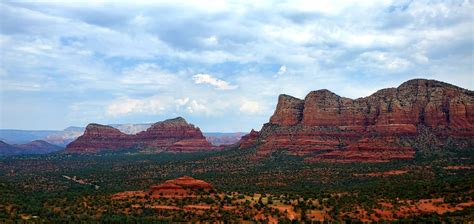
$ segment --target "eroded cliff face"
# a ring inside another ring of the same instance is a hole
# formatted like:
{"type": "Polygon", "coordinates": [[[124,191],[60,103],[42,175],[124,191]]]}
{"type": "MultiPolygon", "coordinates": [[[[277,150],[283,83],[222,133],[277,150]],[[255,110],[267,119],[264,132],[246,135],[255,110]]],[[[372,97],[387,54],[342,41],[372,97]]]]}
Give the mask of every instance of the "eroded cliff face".
{"type": "Polygon", "coordinates": [[[259,132],[258,132],[253,129],[252,129],[250,133],[241,137],[241,140],[236,144],[238,144],[240,148],[245,148],[250,147],[256,144],[259,137],[259,132]]]}
{"type": "Polygon", "coordinates": [[[66,148],[66,152],[96,152],[104,150],[112,150],[132,148],[138,148],[143,149],[187,152],[209,150],[216,149],[205,138],[201,133],[200,129],[191,124],[187,123],[185,119],[178,117],[178,118],[166,120],[161,122],[157,122],[145,131],[140,132],[134,135],[127,135],[112,127],[104,125],[94,124],[89,124],[86,128],[84,134],[74,141],[69,144],[66,148]]]}
{"type": "MultiPolygon", "coordinates": [[[[402,139],[407,138],[415,138],[419,133],[420,127],[426,127],[440,138],[452,137],[457,138],[474,138],[474,92],[445,83],[433,80],[417,79],[405,82],[397,88],[383,89],[370,96],[353,100],[348,98],[341,97],[327,90],[320,90],[311,92],[302,100],[286,95],[280,95],[276,109],[269,123],[265,124],[257,137],[253,137],[254,145],[258,145],[258,153],[262,155],[280,148],[285,148],[296,154],[315,154],[308,160],[339,162],[385,162],[395,159],[412,159],[416,151],[402,139]]],[[[248,141],[240,147],[249,147],[248,141]]]]}
{"type": "Polygon", "coordinates": [[[168,150],[175,151],[199,151],[205,149],[215,149],[206,139],[203,135],[200,129],[191,124],[188,124],[184,118],[179,117],[177,118],[155,123],[145,131],[138,133],[135,138],[142,144],[142,147],[157,148],[164,147],[168,150]]]}
{"type": "Polygon", "coordinates": [[[120,149],[131,148],[137,145],[132,136],[125,134],[114,128],[110,126],[97,124],[93,123],[88,125],[85,130],[83,135],[82,135],[72,142],[68,144],[65,151],[68,152],[96,152],[104,150],[115,150],[120,149]]]}
{"type": "Polygon", "coordinates": [[[270,123],[282,125],[294,125],[300,122],[303,116],[304,101],[294,97],[287,95],[283,94],[279,96],[277,107],[273,115],[270,119],[270,123]]]}

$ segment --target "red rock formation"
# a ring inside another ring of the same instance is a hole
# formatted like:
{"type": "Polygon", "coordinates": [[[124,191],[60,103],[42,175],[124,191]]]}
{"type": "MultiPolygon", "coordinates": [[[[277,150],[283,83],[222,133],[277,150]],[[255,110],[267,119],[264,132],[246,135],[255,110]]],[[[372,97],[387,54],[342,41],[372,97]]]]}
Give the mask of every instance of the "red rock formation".
{"type": "Polygon", "coordinates": [[[186,197],[193,196],[197,190],[202,191],[208,192],[212,190],[213,186],[205,181],[196,179],[188,176],[184,176],[179,178],[171,180],[167,180],[165,183],[151,187],[149,194],[152,198],[167,197],[186,197]]]}
{"type": "Polygon", "coordinates": [[[241,137],[241,139],[238,144],[240,144],[239,148],[246,148],[248,147],[256,144],[256,140],[257,140],[259,136],[259,132],[258,132],[253,129],[252,129],[250,133],[241,137]]]}
{"type": "Polygon", "coordinates": [[[166,120],[161,122],[157,122],[145,131],[140,132],[134,135],[127,135],[112,127],[103,125],[93,124],[89,124],[86,128],[84,134],[74,141],[69,144],[66,148],[66,152],[95,152],[103,150],[114,150],[132,148],[186,152],[209,150],[215,149],[205,138],[199,129],[188,123],[182,118],[178,118],[166,120]]]}
{"type": "Polygon", "coordinates": [[[202,180],[199,180],[188,176],[184,176],[179,178],[171,180],[168,180],[164,183],[169,183],[173,184],[178,185],[184,188],[195,190],[201,189],[207,191],[212,189],[213,188],[212,185],[202,180]]]}
{"type": "Polygon", "coordinates": [[[389,137],[387,138],[364,138],[348,145],[346,149],[342,150],[335,150],[320,154],[308,159],[308,160],[313,161],[336,162],[342,163],[357,162],[368,162],[372,163],[379,162],[388,162],[396,159],[400,160],[407,159],[413,159],[415,152],[412,147],[394,144],[393,138],[389,137]]]}
{"type": "Polygon", "coordinates": [[[67,146],[65,152],[97,152],[103,150],[113,150],[129,148],[136,147],[137,143],[133,138],[133,136],[125,134],[114,128],[110,126],[97,124],[88,124],[84,133],[84,134],[69,144],[67,146]]]}
{"type": "Polygon", "coordinates": [[[414,149],[402,143],[401,138],[413,138],[419,134],[418,128],[422,126],[430,128],[434,134],[441,138],[448,137],[472,138],[474,134],[474,92],[445,83],[433,80],[416,79],[405,82],[397,88],[383,89],[370,96],[353,100],[348,98],[341,97],[327,90],[320,90],[311,92],[302,100],[285,95],[280,95],[276,110],[269,123],[265,124],[258,136],[241,140],[241,148],[258,145],[258,154],[263,155],[274,150],[284,148],[295,154],[318,154],[308,160],[323,161],[350,162],[358,161],[375,162],[385,162],[394,159],[409,159],[414,157],[414,149]]]}
{"type": "Polygon", "coordinates": [[[113,195],[112,199],[120,200],[125,199],[132,197],[136,197],[143,198],[149,195],[152,199],[164,197],[167,198],[177,198],[194,197],[198,194],[205,193],[203,192],[209,193],[214,189],[212,185],[202,180],[199,180],[188,176],[184,176],[179,178],[165,181],[163,184],[151,186],[149,191],[132,191],[120,192],[113,195]]]}
{"type": "Polygon", "coordinates": [[[182,151],[186,152],[207,150],[215,148],[205,138],[199,128],[194,127],[192,124],[188,124],[184,118],[179,117],[177,118],[155,123],[145,131],[136,134],[134,138],[142,144],[142,147],[149,148],[160,148],[171,151],[182,151]]]}
{"type": "Polygon", "coordinates": [[[149,194],[152,198],[167,197],[182,197],[190,194],[190,192],[189,192],[181,186],[171,183],[165,183],[160,185],[152,186],[149,192],[149,194]]]}
{"type": "Polygon", "coordinates": [[[282,125],[292,125],[296,124],[300,122],[302,118],[302,114],[304,105],[304,101],[301,100],[294,97],[283,94],[279,96],[277,107],[274,114],[270,119],[270,123],[282,125]]]}

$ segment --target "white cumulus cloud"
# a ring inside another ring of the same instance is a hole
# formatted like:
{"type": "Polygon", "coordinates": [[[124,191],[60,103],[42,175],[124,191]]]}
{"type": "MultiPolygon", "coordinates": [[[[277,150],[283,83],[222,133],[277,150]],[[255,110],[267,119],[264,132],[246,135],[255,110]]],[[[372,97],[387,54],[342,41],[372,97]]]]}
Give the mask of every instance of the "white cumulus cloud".
{"type": "Polygon", "coordinates": [[[243,100],[239,109],[241,113],[256,114],[263,113],[267,110],[266,109],[263,105],[256,101],[250,100],[243,100]]]}
{"type": "Polygon", "coordinates": [[[238,87],[234,85],[231,85],[227,82],[223,80],[218,79],[208,74],[197,74],[193,76],[193,79],[196,84],[208,84],[215,87],[216,89],[223,90],[228,90],[235,89],[238,87]]]}
{"type": "Polygon", "coordinates": [[[139,113],[146,114],[161,114],[166,112],[173,106],[175,101],[172,97],[158,96],[154,96],[147,98],[139,99],[135,99],[126,97],[117,99],[108,105],[106,109],[106,115],[113,117],[121,116],[129,114],[139,113]]]}
{"type": "Polygon", "coordinates": [[[209,111],[209,109],[203,104],[202,104],[195,100],[192,100],[189,104],[187,108],[188,113],[208,113],[209,111]]]}
{"type": "Polygon", "coordinates": [[[281,76],[285,74],[287,70],[287,67],[284,65],[282,65],[279,69],[277,73],[277,74],[274,75],[274,77],[276,77],[281,76]]]}

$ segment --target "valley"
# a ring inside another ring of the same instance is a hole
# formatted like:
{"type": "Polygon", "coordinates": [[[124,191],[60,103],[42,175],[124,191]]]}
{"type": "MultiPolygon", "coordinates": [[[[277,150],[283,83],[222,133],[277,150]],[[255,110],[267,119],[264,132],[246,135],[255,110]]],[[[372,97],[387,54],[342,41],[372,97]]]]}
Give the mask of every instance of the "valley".
{"type": "Polygon", "coordinates": [[[116,1],[112,0],[46,1],[0,0],[0,224],[33,223],[118,223],[122,224],[161,223],[262,223],[266,224],[321,223],[474,223],[474,0],[439,1],[435,0],[333,1],[329,0],[201,1],[116,1]]]}
{"type": "MultiPolygon", "coordinates": [[[[86,221],[91,222],[211,222],[223,220],[234,222],[288,223],[297,221],[334,222],[352,221],[371,222],[411,221],[422,222],[455,222],[474,221],[474,159],[473,92],[434,80],[409,80],[396,88],[381,90],[368,97],[354,100],[340,97],[326,90],[313,91],[303,100],[285,95],[280,96],[274,114],[260,131],[252,130],[235,143],[217,146],[210,143],[198,127],[179,117],[153,123],[145,130],[134,134],[126,133],[112,126],[92,123],[86,126],[84,133],[61,150],[41,155],[11,155],[0,158],[0,221],[17,220],[32,220],[42,222],[86,221]]],[[[42,146],[50,143],[37,142],[26,146],[42,146]]]]}
{"type": "Polygon", "coordinates": [[[251,220],[265,222],[300,220],[337,220],[342,221],[346,219],[366,221],[415,220],[422,221],[445,220],[453,221],[472,220],[472,203],[474,196],[474,159],[470,151],[452,150],[434,157],[420,157],[414,160],[383,163],[352,164],[308,163],[298,156],[288,155],[286,151],[277,151],[262,159],[256,159],[256,149],[233,149],[224,151],[177,154],[165,152],[154,154],[137,154],[130,151],[93,154],[56,154],[32,156],[21,156],[0,160],[0,206],[0,219],[9,220],[35,216],[39,220],[59,221],[63,220],[116,221],[196,221],[231,220],[238,221],[251,220]],[[153,186],[181,176],[190,176],[212,184],[213,192],[201,192],[191,197],[166,197],[148,198],[145,192],[153,186]],[[76,176],[85,182],[101,187],[78,183],[65,179],[61,175],[76,176]],[[122,192],[136,192],[130,197],[116,198],[122,192]]]}

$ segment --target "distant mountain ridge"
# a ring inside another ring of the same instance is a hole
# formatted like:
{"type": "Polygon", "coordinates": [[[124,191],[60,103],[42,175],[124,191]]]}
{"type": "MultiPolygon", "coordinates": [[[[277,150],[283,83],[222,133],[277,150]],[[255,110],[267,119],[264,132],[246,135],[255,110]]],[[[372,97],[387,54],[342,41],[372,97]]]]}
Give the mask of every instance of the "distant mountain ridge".
{"type": "Polygon", "coordinates": [[[61,131],[53,130],[30,130],[8,129],[0,129],[0,140],[8,143],[9,144],[22,144],[30,142],[34,140],[38,140],[43,139],[48,136],[52,135],[57,133],[61,131]]]}
{"type": "MultiPolygon", "coordinates": [[[[28,130],[6,129],[0,129],[0,140],[1,140],[10,144],[24,144],[36,140],[43,140],[55,145],[65,146],[83,134],[85,127],[70,126],[62,130],[28,130]]],[[[114,127],[127,134],[134,134],[145,130],[153,124],[111,124],[110,126],[114,127]]]]}
{"type": "Polygon", "coordinates": [[[2,141],[0,141],[0,156],[18,155],[25,154],[44,154],[59,151],[65,148],[55,145],[51,144],[45,141],[40,140],[36,140],[25,144],[19,144],[11,145],[6,143],[2,141]]]}
{"type": "MultiPolygon", "coordinates": [[[[42,131],[26,130],[0,129],[0,140],[1,140],[9,144],[24,144],[36,140],[43,140],[52,144],[60,146],[65,146],[76,139],[84,133],[85,127],[70,126],[62,130],[54,130],[42,131]]],[[[203,134],[210,143],[216,146],[233,144],[239,141],[242,136],[246,134],[245,132],[226,133],[216,132],[204,132],[203,134]]],[[[110,126],[118,129],[125,134],[135,134],[139,132],[144,131],[152,125],[152,123],[145,123],[141,124],[111,124],[110,126]]]]}
{"type": "Polygon", "coordinates": [[[247,134],[248,133],[242,132],[229,133],[213,132],[207,132],[203,133],[207,140],[208,141],[212,144],[216,146],[225,145],[231,145],[237,143],[242,137],[243,136],[247,134]]]}

